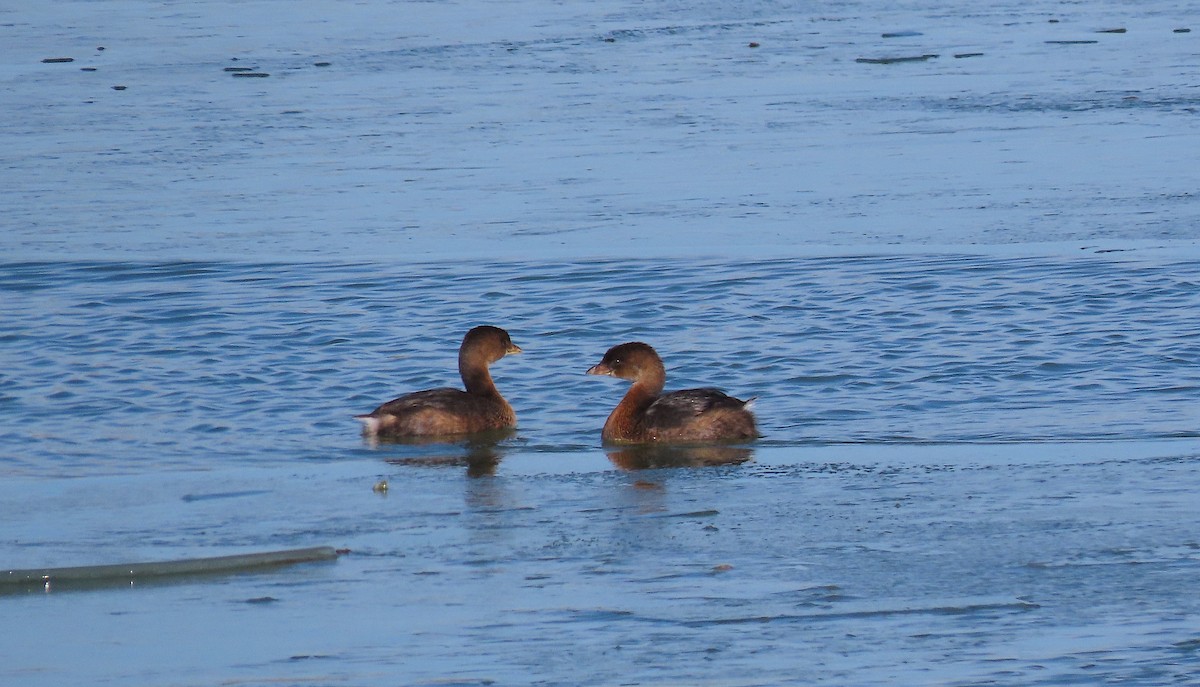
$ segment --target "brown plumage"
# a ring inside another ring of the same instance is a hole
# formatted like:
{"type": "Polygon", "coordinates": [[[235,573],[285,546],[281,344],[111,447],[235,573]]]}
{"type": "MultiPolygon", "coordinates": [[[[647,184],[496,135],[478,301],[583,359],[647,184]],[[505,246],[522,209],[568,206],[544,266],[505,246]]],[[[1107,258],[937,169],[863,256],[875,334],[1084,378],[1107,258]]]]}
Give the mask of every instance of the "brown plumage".
{"type": "Polygon", "coordinates": [[[497,390],[489,371],[489,365],[508,355],[522,352],[505,330],[490,326],[477,326],[467,333],[459,349],[459,371],[466,389],[441,388],[411,393],[383,404],[368,414],[355,416],[364,423],[364,435],[385,437],[423,437],[459,435],[511,428],[516,425],[516,417],[512,408],[497,390]]]}
{"type": "Polygon", "coordinates": [[[653,348],[642,342],[629,342],[609,349],[600,363],[587,370],[587,374],[612,376],[633,381],[632,386],[608,418],[602,431],[602,441],[609,443],[650,443],[657,442],[696,443],[739,441],[758,438],[755,419],[750,409],[753,399],[742,401],[713,388],[690,389],[663,394],[665,369],[660,358],[653,348]]]}

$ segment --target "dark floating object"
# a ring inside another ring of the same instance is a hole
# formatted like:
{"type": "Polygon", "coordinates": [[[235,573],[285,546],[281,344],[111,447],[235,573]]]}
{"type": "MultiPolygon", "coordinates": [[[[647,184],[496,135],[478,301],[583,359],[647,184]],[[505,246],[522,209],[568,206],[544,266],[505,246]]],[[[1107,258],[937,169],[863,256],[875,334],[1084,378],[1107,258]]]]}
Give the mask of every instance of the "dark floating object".
{"type": "Polygon", "coordinates": [[[1069,45],[1095,44],[1100,41],[1095,40],[1048,40],[1044,42],[1048,44],[1069,45]]]}
{"type": "Polygon", "coordinates": [[[616,39],[613,37],[606,37],[602,40],[605,42],[612,43],[616,42],[616,39]]]}
{"type": "Polygon", "coordinates": [[[857,58],[856,63],[875,64],[888,64],[925,61],[931,59],[939,58],[939,54],[927,54],[918,56],[887,57],[881,58],[857,58]]]}
{"type": "Polygon", "coordinates": [[[0,594],[35,586],[47,590],[59,587],[98,587],[116,585],[174,577],[210,574],[231,574],[265,568],[336,559],[339,554],[331,547],[307,548],[249,554],[155,562],[24,570],[0,570],[0,594]]]}
{"type": "Polygon", "coordinates": [[[99,46],[95,49],[98,51],[103,51],[107,49],[103,46],[99,46]]]}
{"type": "Polygon", "coordinates": [[[748,43],[748,47],[751,48],[756,48],[760,47],[760,43],[751,41],[753,42],[748,43]]]}
{"type": "Polygon", "coordinates": [[[127,89],[127,86],[123,85],[115,85],[111,87],[113,88],[111,89],[118,91],[123,91],[127,89]]]}
{"type": "Polygon", "coordinates": [[[267,73],[248,71],[237,71],[230,74],[234,77],[261,78],[265,78],[270,75],[267,73]]]}
{"type": "Polygon", "coordinates": [[[881,34],[881,38],[889,38],[912,37],[922,36],[923,34],[917,31],[898,31],[896,32],[886,32],[881,34]]]}
{"type": "Polygon", "coordinates": [[[97,68],[93,67],[83,67],[82,66],[81,71],[89,72],[93,72],[97,71],[97,68]]]}
{"type": "Polygon", "coordinates": [[[1123,34],[1127,32],[1127,28],[1113,28],[1109,29],[1105,29],[1097,30],[1097,33],[1114,34],[1123,34]]]}
{"type": "Polygon", "coordinates": [[[315,61],[314,66],[319,67],[327,67],[331,66],[331,62],[321,61],[323,62],[316,62],[315,61]]]}
{"type": "Polygon", "coordinates": [[[222,71],[229,72],[248,72],[253,71],[253,68],[249,67],[225,67],[222,71]]]}
{"type": "Polygon", "coordinates": [[[68,57],[57,57],[53,58],[45,58],[40,61],[43,63],[69,63],[74,61],[74,58],[68,57]]]}
{"type": "Polygon", "coordinates": [[[976,57],[985,55],[981,52],[969,52],[967,53],[960,53],[954,54],[954,58],[959,59],[976,57]]]}
{"type": "Polygon", "coordinates": [[[1190,33],[1192,29],[1188,28],[1178,28],[1173,30],[1174,33],[1190,33]]]}

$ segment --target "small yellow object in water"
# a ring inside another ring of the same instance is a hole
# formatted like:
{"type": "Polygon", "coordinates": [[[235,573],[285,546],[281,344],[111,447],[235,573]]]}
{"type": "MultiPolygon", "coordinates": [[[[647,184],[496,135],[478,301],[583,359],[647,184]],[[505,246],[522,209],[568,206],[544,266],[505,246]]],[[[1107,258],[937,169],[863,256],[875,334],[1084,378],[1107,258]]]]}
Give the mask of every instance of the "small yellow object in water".
{"type": "Polygon", "coordinates": [[[373,485],[373,491],[377,493],[386,493],[389,489],[387,480],[382,480],[373,485]]]}

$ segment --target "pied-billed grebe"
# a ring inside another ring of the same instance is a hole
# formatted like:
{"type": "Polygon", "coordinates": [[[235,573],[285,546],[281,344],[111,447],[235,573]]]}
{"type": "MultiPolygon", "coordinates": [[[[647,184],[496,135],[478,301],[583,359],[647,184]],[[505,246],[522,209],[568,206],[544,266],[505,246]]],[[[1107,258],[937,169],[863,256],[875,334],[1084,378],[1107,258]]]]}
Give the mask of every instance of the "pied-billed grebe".
{"type": "Polygon", "coordinates": [[[458,435],[513,428],[516,424],[515,412],[495,387],[488,366],[507,355],[521,352],[505,330],[491,326],[477,326],[467,333],[459,349],[459,371],[466,389],[441,388],[411,393],[383,404],[368,414],[355,416],[364,423],[364,433],[371,436],[392,437],[424,437],[458,435]]]}
{"type": "Polygon", "coordinates": [[[612,376],[633,381],[633,385],[607,419],[602,432],[602,441],[612,443],[699,442],[738,441],[758,438],[755,418],[750,410],[753,400],[742,401],[713,388],[691,389],[662,394],[665,382],[665,369],[659,356],[651,346],[640,342],[629,342],[609,349],[600,363],[587,370],[587,374],[612,376]]]}

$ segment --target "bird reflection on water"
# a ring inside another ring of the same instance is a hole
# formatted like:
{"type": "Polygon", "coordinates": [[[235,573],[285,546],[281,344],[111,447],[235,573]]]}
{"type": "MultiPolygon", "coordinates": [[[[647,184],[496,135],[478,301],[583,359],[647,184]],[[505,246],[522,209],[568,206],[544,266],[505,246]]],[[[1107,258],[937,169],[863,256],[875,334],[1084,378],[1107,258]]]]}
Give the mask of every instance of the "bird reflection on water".
{"type": "Polygon", "coordinates": [[[606,452],[609,459],[617,468],[628,471],[669,468],[709,467],[727,465],[739,465],[753,459],[753,449],[733,446],[704,446],[658,445],[648,444],[620,448],[606,452]]]}
{"type": "Polygon", "coordinates": [[[368,443],[373,449],[382,444],[405,445],[437,445],[438,450],[434,453],[411,456],[390,457],[384,460],[390,464],[400,466],[466,466],[468,477],[481,477],[494,475],[504,453],[498,444],[516,433],[510,428],[472,435],[456,443],[446,443],[446,437],[369,438],[368,443]]]}

